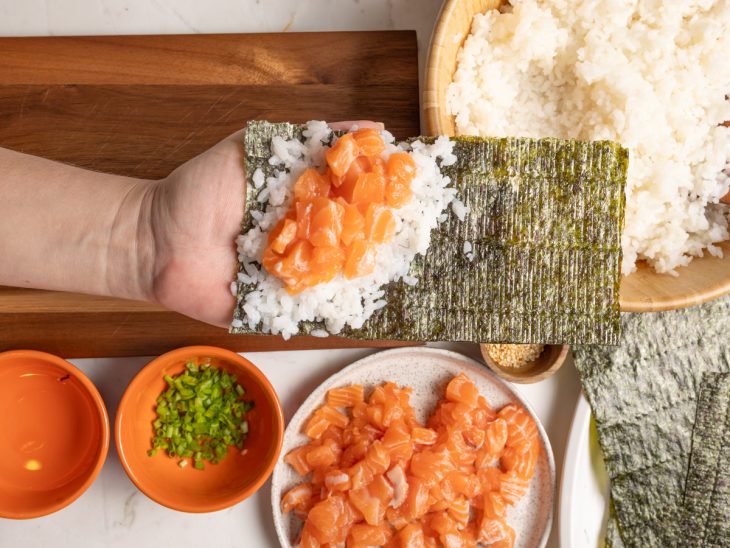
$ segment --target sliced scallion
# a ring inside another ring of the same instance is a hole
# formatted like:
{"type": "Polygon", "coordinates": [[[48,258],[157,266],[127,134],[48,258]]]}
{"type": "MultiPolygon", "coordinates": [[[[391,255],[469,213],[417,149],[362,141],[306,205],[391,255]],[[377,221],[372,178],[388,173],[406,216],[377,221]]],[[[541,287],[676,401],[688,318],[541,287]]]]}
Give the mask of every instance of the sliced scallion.
{"type": "Polygon", "coordinates": [[[181,458],[178,464],[181,468],[186,467],[191,459],[195,469],[204,470],[204,461],[218,464],[226,455],[230,446],[242,449],[244,441],[249,432],[249,423],[244,418],[253,406],[253,402],[243,401],[244,389],[233,374],[209,364],[191,361],[186,364],[185,371],[173,378],[167,374],[163,377],[169,387],[159,396],[156,405],[157,418],[152,422],[154,434],[148,456],[154,456],[159,448],[167,451],[168,456],[181,458]]]}

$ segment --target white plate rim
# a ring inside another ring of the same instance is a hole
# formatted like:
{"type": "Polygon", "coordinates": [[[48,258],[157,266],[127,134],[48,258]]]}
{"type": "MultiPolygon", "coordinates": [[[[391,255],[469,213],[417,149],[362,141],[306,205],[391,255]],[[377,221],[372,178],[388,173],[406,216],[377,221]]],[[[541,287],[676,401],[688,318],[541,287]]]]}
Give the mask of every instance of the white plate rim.
{"type": "Polygon", "coordinates": [[[588,440],[591,414],[591,409],[582,390],[581,391],[572,417],[568,441],[566,445],[559,491],[558,527],[559,537],[559,546],[567,548],[579,548],[574,546],[572,533],[575,529],[571,507],[574,491],[578,482],[577,473],[578,468],[577,463],[584,459],[584,453],[590,449],[588,440]]]}
{"type": "MultiPolygon", "coordinates": [[[[405,347],[380,351],[360,359],[344,367],[339,371],[327,378],[315,388],[299,406],[287,425],[284,434],[284,447],[287,437],[293,436],[293,425],[301,423],[305,417],[306,410],[314,400],[319,400],[328,389],[346,379],[352,371],[362,368],[389,357],[416,352],[420,352],[438,357],[461,361],[471,372],[483,376],[503,388],[525,407],[534,420],[541,438],[546,449],[548,469],[551,491],[551,501],[548,514],[547,525],[540,540],[539,547],[544,548],[549,538],[555,518],[556,470],[553,450],[548,436],[539,418],[530,404],[508,383],[498,377],[481,363],[463,354],[448,350],[423,346],[425,347],[405,347]]],[[[282,450],[271,478],[271,491],[270,496],[273,522],[280,545],[285,548],[289,543],[283,529],[279,502],[274,491],[283,469],[285,454],[282,450]]]]}

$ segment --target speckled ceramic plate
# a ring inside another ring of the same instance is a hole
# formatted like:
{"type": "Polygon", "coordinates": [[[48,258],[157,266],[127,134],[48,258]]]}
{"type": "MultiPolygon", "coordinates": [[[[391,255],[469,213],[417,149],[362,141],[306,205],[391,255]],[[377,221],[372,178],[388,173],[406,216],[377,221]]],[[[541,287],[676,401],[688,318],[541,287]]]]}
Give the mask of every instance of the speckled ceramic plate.
{"type": "Polygon", "coordinates": [[[462,371],[471,378],[493,408],[499,408],[511,402],[520,403],[530,412],[537,425],[544,449],[541,453],[528,493],[518,504],[508,509],[508,521],[517,534],[515,546],[521,548],[542,547],[546,544],[552,522],[553,499],[555,490],[555,464],[551,446],[543,428],[530,406],[505,383],[492,374],[487,368],[475,361],[460,354],[444,350],[423,347],[397,349],[380,352],[351,364],[325,381],[303,403],[290,422],[285,432],[282,452],[273,474],[272,485],[272,507],[276,531],[282,547],[293,547],[301,526],[293,516],[281,514],[279,503],[283,493],[302,480],[294,470],[283,461],[283,457],[292,449],[307,442],[308,438],[301,432],[303,425],[312,412],[325,401],[326,393],[330,388],[362,383],[367,389],[388,381],[413,388],[411,402],[420,421],[424,421],[442,397],[446,381],[462,371]]]}

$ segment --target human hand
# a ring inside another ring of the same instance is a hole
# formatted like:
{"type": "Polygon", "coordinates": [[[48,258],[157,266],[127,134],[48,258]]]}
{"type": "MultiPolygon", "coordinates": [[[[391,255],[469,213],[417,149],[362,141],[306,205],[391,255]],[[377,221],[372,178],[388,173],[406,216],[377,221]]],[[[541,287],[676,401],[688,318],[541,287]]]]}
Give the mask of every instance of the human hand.
{"type": "MultiPolygon", "coordinates": [[[[236,257],[235,238],[240,233],[245,203],[245,183],[243,137],[243,130],[228,137],[205,152],[182,165],[165,178],[155,183],[150,200],[148,228],[142,238],[146,240],[139,248],[152,250],[149,298],[170,309],[214,325],[228,326],[231,320],[235,300],[230,291],[230,284],[235,279],[236,257]]],[[[364,121],[331,123],[333,129],[346,130],[353,126],[383,128],[382,124],[364,121]]]]}

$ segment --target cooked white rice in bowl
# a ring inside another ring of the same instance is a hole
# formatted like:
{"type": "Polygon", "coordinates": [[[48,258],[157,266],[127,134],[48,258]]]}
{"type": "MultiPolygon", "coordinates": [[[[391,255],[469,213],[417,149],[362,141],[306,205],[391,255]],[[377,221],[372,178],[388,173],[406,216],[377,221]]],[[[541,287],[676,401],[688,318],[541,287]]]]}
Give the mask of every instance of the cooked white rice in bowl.
{"type": "Polygon", "coordinates": [[[730,128],[718,125],[730,119],[730,60],[730,2],[719,0],[660,1],[651,0],[512,0],[510,6],[475,16],[471,32],[459,54],[456,72],[448,93],[448,107],[455,118],[457,133],[473,135],[577,138],[586,140],[607,139],[619,141],[631,150],[626,193],[626,223],[622,242],[624,275],[634,271],[638,260],[646,260],[657,272],[672,273],[706,251],[718,255],[723,252],[714,244],[729,239],[728,208],[717,202],[730,188],[730,128]]]}

